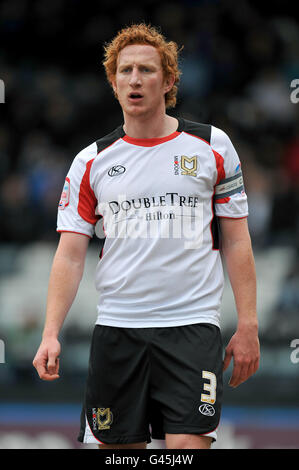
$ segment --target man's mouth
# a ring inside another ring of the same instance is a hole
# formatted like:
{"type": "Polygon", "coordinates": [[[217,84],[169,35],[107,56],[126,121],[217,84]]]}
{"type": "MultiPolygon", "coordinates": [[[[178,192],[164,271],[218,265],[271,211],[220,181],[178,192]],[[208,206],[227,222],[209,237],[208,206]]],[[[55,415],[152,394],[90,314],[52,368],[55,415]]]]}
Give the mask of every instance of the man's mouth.
{"type": "Polygon", "coordinates": [[[143,97],[143,95],[137,92],[133,92],[129,94],[129,100],[132,102],[136,102],[140,101],[143,97]]]}

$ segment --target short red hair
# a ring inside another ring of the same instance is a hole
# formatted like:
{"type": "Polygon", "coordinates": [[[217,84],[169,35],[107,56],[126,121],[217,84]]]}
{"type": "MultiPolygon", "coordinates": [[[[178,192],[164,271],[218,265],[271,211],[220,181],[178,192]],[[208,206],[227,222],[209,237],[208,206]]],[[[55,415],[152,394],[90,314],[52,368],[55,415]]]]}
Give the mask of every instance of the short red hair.
{"type": "Polygon", "coordinates": [[[141,44],[150,45],[156,48],[160,54],[162,67],[165,80],[172,75],[175,79],[173,87],[169,92],[165,94],[165,102],[166,108],[175,107],[176,103],[176,97],[181,73],[178,66],[178,58],[179,52],[177,44],[172,41],[167,41],[161,33],[155,27],[141,23],[142,24],[137,24],[121,29],[112,41],[104,46],[105,56],[103,63],[108,81],[111,85],[115,77],[117,68],[117,61],[118,55],[123,48],[129,45],[136,44],[141,44]]]}

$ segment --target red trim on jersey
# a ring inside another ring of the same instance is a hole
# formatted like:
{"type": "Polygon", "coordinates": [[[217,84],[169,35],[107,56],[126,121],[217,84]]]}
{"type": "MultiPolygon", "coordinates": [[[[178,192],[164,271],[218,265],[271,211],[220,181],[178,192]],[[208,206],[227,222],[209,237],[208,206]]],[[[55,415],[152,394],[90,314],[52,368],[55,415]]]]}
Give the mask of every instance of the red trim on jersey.
{"type": "Polygon", "coordinates": [[[215,184],[218,185],[220,181],[225,179],[224,160],[224,159],[218,152],[213,149],[212,150],[216,161],[217,175],[217,180],[215,184]]]}
{"type": "Polygon", "coordinates": [[[221,204],[226,203],[230,201],[230,197],[226,197],[221,199],[216,199],[215,202],[215,204],[221,204]]]}
{"type": "Polygon", "coordinates": [[[126,142],[134,145],[146,147],[151,147],[171,140],[175,138],[182,133],[177,131],[176,131],[171,134],[167,136],[160,138],[148,138],[144,139],[128,137],[130,136],[126,135],[121,138],[126,142]]]}
{"type": "MultiPolygon", "coordinates": [[[[224,159],[218,152],[213,149],[212,150],[216,160],[217,176],[216,186],[218,185],[220,181],[225,179],[224,159]]],[[[215,204],[220,204],[227,203],[230,201],[230,197],[224,197],[226,198],[217,199],[215,200],[215,204]]]]}
{"type": "Polygon", "coordinates": [[[90,172],[92,164],[94,160],[94,159],[88,161],[86,165],[86,169],[84,174],[80,185],[78,207],[78,212],[81,217],[90,224],[95,225],[99,218],[100,217],[95,214],[95,210],[97,206],[97,200],[93,191],[90,185],[90,172]]]}
{"type": "Polygon", "coordinates": [[[92,237],[84,233],[79,232],[71,230],[67,230],[61,229],[63,230],[55,230],[59,233],[65,233],[63,232],[72,233],[83,235],[84,235],[91,239],[92,237]]]}

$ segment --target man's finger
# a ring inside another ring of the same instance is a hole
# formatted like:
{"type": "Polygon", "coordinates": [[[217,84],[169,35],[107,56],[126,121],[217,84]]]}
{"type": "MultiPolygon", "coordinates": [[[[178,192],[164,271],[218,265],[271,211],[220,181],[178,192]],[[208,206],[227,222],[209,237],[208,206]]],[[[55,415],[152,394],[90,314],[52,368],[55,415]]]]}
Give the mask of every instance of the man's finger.
{"type": "Polygon", "coordinates": [[[235,361],[231,377],[229,381],[229,385],[232,387],[236,387],[239,383],[240,377],[241,375],[242,365],[236,361],[235,361]]]}
{"type": "Polygon", "coordinates": [[[223,370],[225,371],[228,367],[230,363],[232,356],[232,352],[228,350],[225,351],[225,356],[223,362],[223,370]]]}
{"type": "Polygon", "coordinates": [[[249,368],[248,374],[248,378],[252,376],[258,369],[259,365],[259,360],[255,360],[257,361],[253,361],[249,368]]]}
{"type": "Polygon", "coordinates": [[[57,374],[50,374],[46,372],[47,373],[43,373],[40,377],[42,380],[51,381],[55,380],[59,378],[59,375],[57,374]]]}
{"type": "Polygon", "coordinates": [[[42,355],[37,355],[34,360],[33,363],[33,365],[37,371],[38,375],[40,376],[46,372],[46,356],[42,355]]]}
{"type": "Polygon", "coordinates": [[[47,365],[47,371],[51,374],[53,374],[57,372],[59,363],[59,359],[56,354],[50,354],[49,357],[47,365]]]}
{"type": "Polygon", "coordinates": [[[36,364],[36,369],[40,378],[40,379],[50,381],[54,380],[58,378],[59,378],[58,371],[49,372],[46,368],[44,364],[40,363],[36,364]]]}
{"type": "Polygon", "coordinates": [[[52,368],[51,365],[54,361],[52,359],[52,363],[50,361],[50,369],[49,371],[46,356],[42,358],[34,359],[33,364],[40,378],[40,379],[50,381],[54,380],[58,378],[59,378],[58,372],[59,366],[59,358],[57,358],[56,362],[52,368]]]}
{"type": "Polygon", "coordinates": [[[254,374],[259,368],[260,358],[258,357],[259,358],[255,360],[254,365],[254,374]]]}
{"type": "Polygon", "coordinates": [[[42,375],[46,373],[46,369],[44,365],[41,363],[37,363],[34,365],[40,378],[41,378],[42,375]]]}
{"type": "Polygon", "coordinates": [[[239,386],[242,383],[248,379],[249,375],[249,368],[248,364],[244,363],[245,364],[238,364],[234,367],[231,379],[230,378],[229,384],[230,386],[235,387],[239,386]]]}

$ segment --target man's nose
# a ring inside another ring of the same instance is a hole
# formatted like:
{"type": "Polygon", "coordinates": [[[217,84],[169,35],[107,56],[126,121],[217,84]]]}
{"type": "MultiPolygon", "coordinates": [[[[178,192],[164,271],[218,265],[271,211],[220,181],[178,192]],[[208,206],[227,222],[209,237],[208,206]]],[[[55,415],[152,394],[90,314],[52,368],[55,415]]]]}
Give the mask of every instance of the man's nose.
{"type": "Polygon", "coordinates": [[[141,79],[139,71],[137,67],[133,67],[130,79],[130,85],[132,86],[136,86],[141,84],[141,79]]]}

